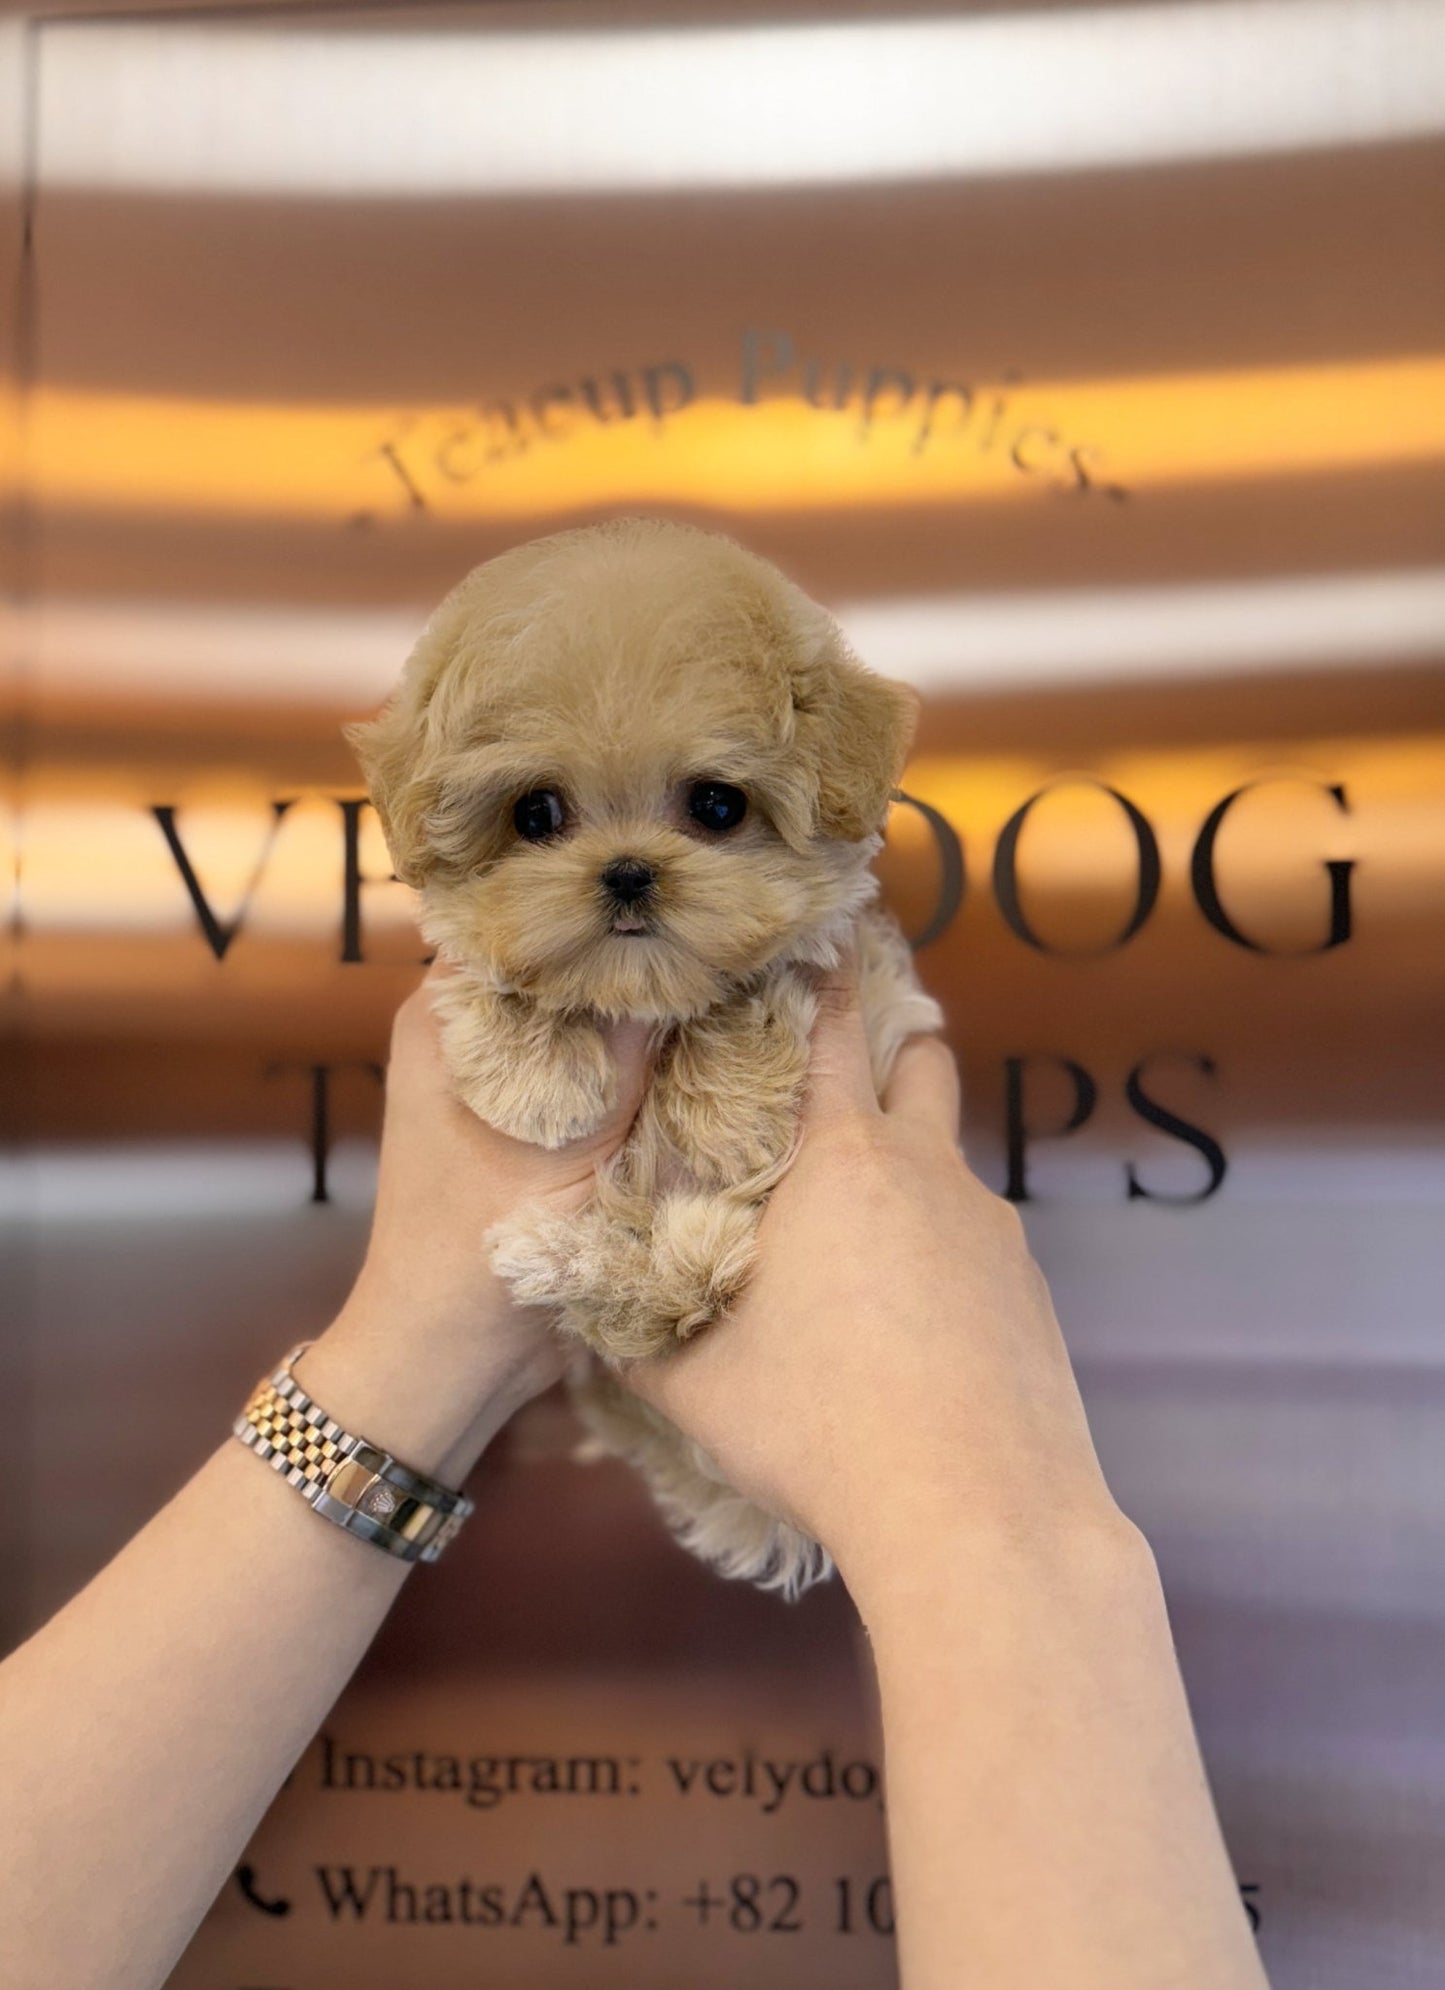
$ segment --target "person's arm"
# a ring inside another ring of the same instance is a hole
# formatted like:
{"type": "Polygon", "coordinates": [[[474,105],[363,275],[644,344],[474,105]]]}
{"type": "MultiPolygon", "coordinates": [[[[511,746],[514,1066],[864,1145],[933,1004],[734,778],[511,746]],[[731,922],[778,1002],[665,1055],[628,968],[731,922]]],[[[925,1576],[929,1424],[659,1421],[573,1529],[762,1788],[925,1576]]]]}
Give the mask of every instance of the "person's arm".
{"type": "MultiPolygon", "coordinates": [[[[347,1681],[411,1568],[318,1516],[277,1473],[229,1436],[173,1498],[87,1586],[0,1666],[0,1990],[153,1990],[169,1973],[285,1778],[347,1681]]],[[[597,1160],[621,1140],[643,1086],[643,1034],[632,1028],[613,1035],[625,1097],[598,1138],[552,1154],[525,1147],[489,1130],[451,1096],[424,984],[400,1007],[392,1037],[376,1209],[364,1267],[338,1318],[296,1362],[297,1380],[341,1424],[444,1483],[457,1487],[510,1413],[560,1376],[564,1353],[537,1313],[516,1310],[485,1266],[478,1242],[487,1225],[535,1194],[572,1207],[588,1195],[597,1160]]]]}
{"type": "Polygon", "coordinates": [[[1257,1990],[1266,1980],[1219,1828],[1181,1681],[1153,1555],[1136,1530],[1062,1525],[1050,1539],[988,1534],[960,1518],[954,1529],[910,1550],[905,1585],[880,1569],[850,1584],[872,1643],[885,1741],[885,1796],[904,1990],[955,1990],[963,1982],[997,1990],[1257,1990]]]}
{"type": "Polygon", "coordinates": [[[846,973],[830,981],[814,1036],[802,1146],[761,1220],[759,1265],[732,1312],[679,1349],[630,1367],[628,1384],[690,1433],[740,1490],[828,1546],[867,1626],[883,1724],[886,1810],[902,1990],[1259,1990],[1266,1981],[1221,1835],[1182,1686],[1153,1555],[1143,1534],[1117,1507],[1102,1474],[1047,1288],[1015,1210],[974,1177],[958,1148],[959,1078],[947,1046],[922,1037],[904,1045],[881,1106],[874,1094],[854,983],[846,973]]]}

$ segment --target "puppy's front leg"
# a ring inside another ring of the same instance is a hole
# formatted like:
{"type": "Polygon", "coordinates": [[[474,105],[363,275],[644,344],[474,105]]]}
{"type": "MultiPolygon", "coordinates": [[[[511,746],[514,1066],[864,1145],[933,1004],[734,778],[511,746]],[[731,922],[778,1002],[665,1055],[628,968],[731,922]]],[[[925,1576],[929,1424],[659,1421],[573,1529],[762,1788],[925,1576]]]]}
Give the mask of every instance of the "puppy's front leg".
{"type": "Polygon", "coordinates": [[[463,971],[432,984],[431,1001],[440,1022],[444,1055],[459,1096],[480,1117],[505,1134],[550,1149],[595,1132],[615,1103],[615,1072],[598,1024],[584,1012],[544,1012],[523,998],[490,990],[463,971]]]}
{"type": "Polygon", "coordinates": [[[763,1194],[790,1151],[794,1140],[816,998],[805,977],[783,967],[760,988],[677,1028],[660,1060],[653,1087],[653,1105],[659,1125],[699,1187],[752,1200],[763,1194]]]}
{"type": "Polygon", "coordinates": [[[815,998],[805,981],[784,969],[762,987],[675,1029],[655,1074],[643,1126],[668,1146],[681,1175],[657,1200],[646,1262],[637,1262],[633,1243],[583,1305],[573,1305],[580,1333],[605,1357],[618,1361],[649,1355],[689,1337],[724,1312],[743,1289],[755,1259],[757,1226],[763,1202],[792,1152],[815,998]]]}

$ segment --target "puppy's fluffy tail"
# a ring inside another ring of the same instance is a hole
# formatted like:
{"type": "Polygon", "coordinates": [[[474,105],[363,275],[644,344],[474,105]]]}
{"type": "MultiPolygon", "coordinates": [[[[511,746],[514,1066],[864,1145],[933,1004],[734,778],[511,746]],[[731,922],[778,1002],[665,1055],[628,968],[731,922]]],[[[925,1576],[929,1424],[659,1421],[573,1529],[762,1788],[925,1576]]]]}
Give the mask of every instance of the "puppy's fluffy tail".
{"type": "Polygon", "coordinates": [[[567,1378],[571,1399],[589,1435],[575,1447],[572,1456],[580,1462],[594,1462],[609,1455],[623,1458],[637,1470],[679,1543],[725,1577],[750,1582],[791,1602],[835,1572],[832,1557],[818,1541],[738,1494],[706,1452],[654,1407],[633,1394],[604,1365],[590,1359],[574,1363],[567,1378]]]}

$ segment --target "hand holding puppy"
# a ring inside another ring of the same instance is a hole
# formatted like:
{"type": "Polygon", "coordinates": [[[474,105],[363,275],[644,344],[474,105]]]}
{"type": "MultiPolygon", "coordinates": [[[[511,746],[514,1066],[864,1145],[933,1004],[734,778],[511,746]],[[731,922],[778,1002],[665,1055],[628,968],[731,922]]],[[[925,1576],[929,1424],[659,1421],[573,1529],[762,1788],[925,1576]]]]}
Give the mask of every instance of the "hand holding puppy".
{"type": "Polygon", "coordinates": [[[855,1596],[910,1574],[926,1546],[1012,1533],[1054,1538],[1077,1525],[1127,1528],[1103,1479],[1045,1280],[1030,1254],[1016,1210],[973,1175],[959,1148],[959,1080],[953,1056],[938,1037],[912,1036],[900,1052],[880,1105],[874,1087],[853,966],[825,982],[812,1040],[801,1149],[761,1221],[754,1278],[727,1317],[691,1343],[625,1369],[622,1380],[699,1443],[738,1490],[827,1546],[855,1596]]]}
{"type": "Polygon", "coordinates": [[[460,1103],[446,1066],[432,995],[456,970],[440,957],[395,1013],[391,1037],[377,1192],[370,1239],[361,1271],[337,1320],[305,1355],[306,1380],[338,1415],[344,1408],[358,1427],[384,1429],[406,1461],[458,1485],[498,1427],[521,1405],[562,1377],[567,1357],[546,1309],[519,1307],[490,1268],[478,1241],[488,1226],[529,1202],[566,1214],[583,1206],[594,1191],[596,1169],[624,1140],[648,1081],[650,1032],[645,1024],[620,1020],[605,1033],[617,1089],[614,1109],[590,1136],[550,1152],[497,1131],[460,1103]],[[358,1391],[376,1395],[374,1413],[358,1391]]]}

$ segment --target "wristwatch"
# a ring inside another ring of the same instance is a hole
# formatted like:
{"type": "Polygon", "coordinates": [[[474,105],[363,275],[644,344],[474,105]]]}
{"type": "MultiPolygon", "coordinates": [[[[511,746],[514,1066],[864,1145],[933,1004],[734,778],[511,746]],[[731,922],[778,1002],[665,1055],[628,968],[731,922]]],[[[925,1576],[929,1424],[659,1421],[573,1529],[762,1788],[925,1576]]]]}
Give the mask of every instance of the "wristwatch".
{"type": "Polygon", "coordinates": [[[315,1510],[347,1531],[403,1560],[435,1562],[474,1509],[473,1501],[401,1463],[386,1450],[346,1431],[307,1395],[292,1372],[294,1364],[312,1341],[299,1342],[270,1376],[260,1381],[233,1426],[233,1434],[287,1480],[315,1510]]]}

